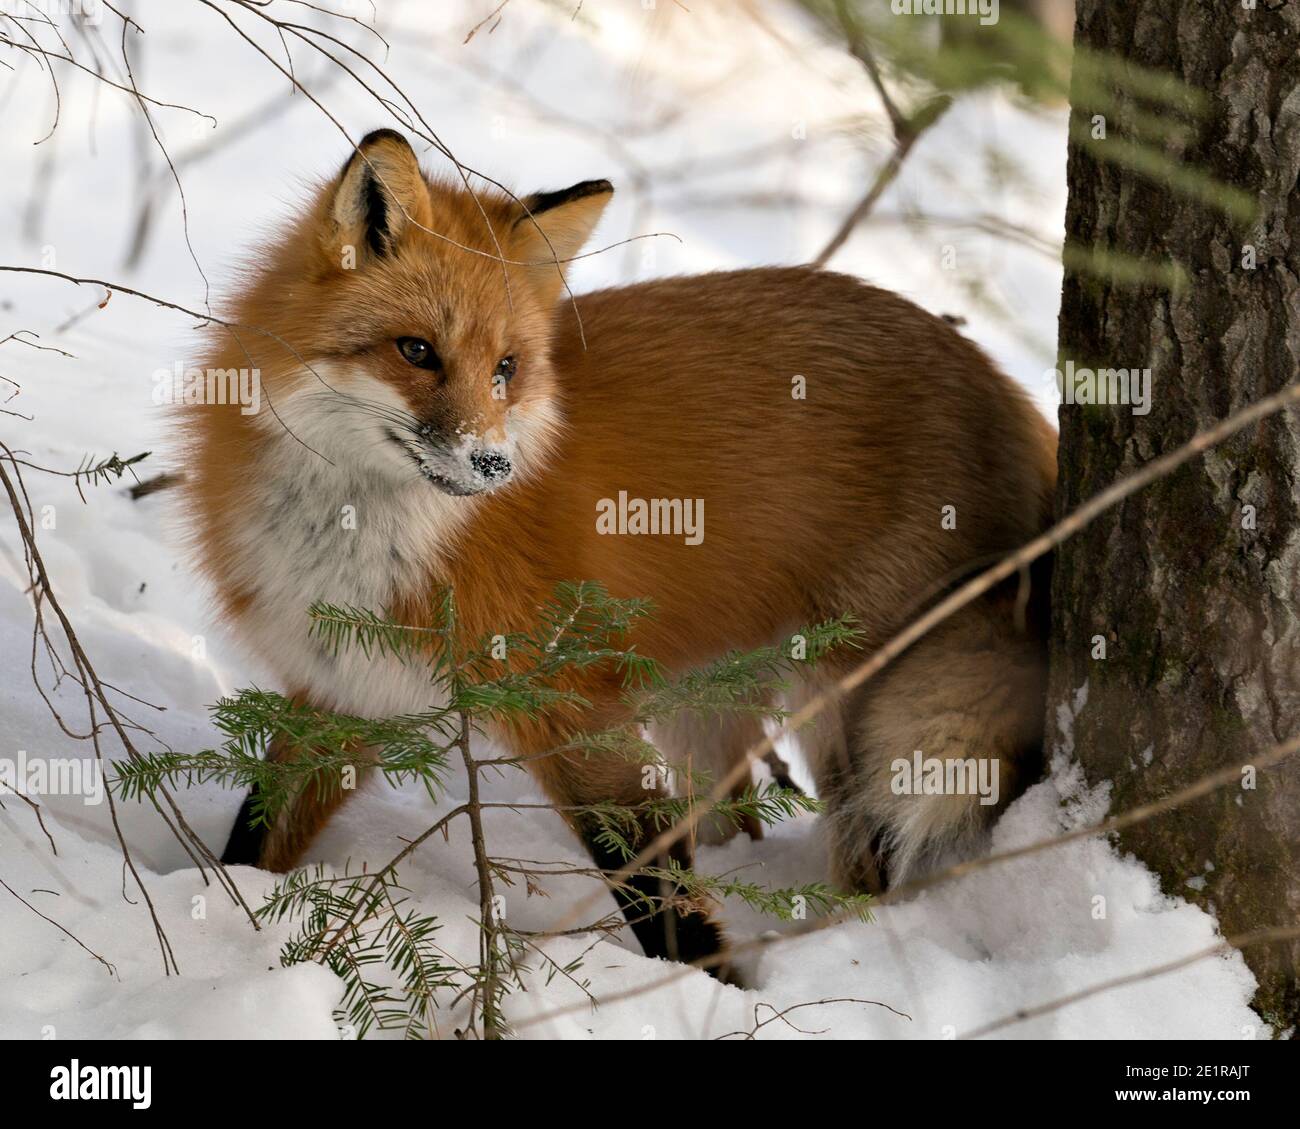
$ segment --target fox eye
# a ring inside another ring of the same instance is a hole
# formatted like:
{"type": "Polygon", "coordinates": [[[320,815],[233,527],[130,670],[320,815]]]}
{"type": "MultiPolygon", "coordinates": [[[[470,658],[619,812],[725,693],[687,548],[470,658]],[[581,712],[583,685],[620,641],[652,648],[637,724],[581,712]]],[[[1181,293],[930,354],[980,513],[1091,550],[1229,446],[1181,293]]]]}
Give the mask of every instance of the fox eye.
{"type": "Polygon", "coordinates": [[[440,367],[440,361],[437,354],[430,343],[422,339],[410,337],[403,337],[396,340],[398,350],[407,362],[417,367],[433,370],[440,367]]]}
{"type": "Polygon", "coordinates": [[[504,382],[509,382],[516,373],[517,365],[516,359],[513,355],[509,355],[499,361],[495,371],[494,376],[500,379],[504,382]]]}

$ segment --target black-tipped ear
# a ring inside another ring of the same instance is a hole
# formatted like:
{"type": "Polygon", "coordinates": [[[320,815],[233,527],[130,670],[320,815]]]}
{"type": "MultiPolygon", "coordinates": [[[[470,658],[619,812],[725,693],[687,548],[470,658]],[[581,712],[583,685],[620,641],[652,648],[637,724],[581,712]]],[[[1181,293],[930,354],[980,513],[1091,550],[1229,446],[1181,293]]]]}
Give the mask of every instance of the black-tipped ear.
{"type": "Polygon", "coordinates": [[[517,257],[540,265],[540,269],[555,277],[554,259],[562,264],[577,255],[590,236],[614,191],[609,180],[588,180],[561,190],[535,193],[523,199],[513,224],[517,257]]]}
{"type": "Polygon", "coordinates": [[[328,242],[346,258],[349,247],[357,260],[370,256],[381,257],[392,253],[412,223],[427,227],[431,217],[429,194],[415,154],[404,137],[393,130],[379,129],[365,136],[341,172],[330,209],[333,226],[328,242]]]}
{"type": "Polygon", "coordinates": [[[516,224],[527,221],[528,212],[536,216],[573,202],[594,196],[610,196],[613,192],[613,186],[608,180],[601,179],[580,182],[565,189],[535,193],[523,199],[523,203],[527,209],[526,214],[522,209],[516,224]]]}

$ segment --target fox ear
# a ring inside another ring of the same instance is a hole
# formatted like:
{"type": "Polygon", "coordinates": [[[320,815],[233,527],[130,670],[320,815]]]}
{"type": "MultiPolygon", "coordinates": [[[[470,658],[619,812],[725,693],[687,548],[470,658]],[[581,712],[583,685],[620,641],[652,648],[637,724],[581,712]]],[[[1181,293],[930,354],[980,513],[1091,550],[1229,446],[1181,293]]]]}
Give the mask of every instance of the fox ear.
{"type": "Polygon", "coordinates": [[[535,193],[522,199],[513,226],[515,258],[535,264],[531,269],[542,285],[553,283],[557,293],[561,280],[554,261],[559,260],[561,268],[568,268],[566,261],[577,255],[586,243],[613,194],[613,187],[608,180],[590,180],[556,191],[535,193]]]}
{"type": "Polygon", "coordinates": [[[382,129],[370,133],[362,140],[340,174],[329,207],[327,244],[331,252],[346,254],[346,248],[353,247],[357,261],[369,256],[383,257],[392,253],[412,223],[428,228],[431,220],[431,208],[428,189],[414,152],[404,137],[395,131],[382,129]]]}

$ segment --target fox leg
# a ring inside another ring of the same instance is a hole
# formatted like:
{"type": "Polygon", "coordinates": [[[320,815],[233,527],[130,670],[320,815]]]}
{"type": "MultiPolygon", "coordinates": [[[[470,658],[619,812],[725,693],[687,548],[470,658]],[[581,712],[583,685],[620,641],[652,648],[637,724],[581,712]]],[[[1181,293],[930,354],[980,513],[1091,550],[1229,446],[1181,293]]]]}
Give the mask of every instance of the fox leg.
{"type": "MultiPolygon", "coordinates": [[[[875,894],[885,888],[885,875],[878,841],[855,822],[853,814],[861,787],[850,754],[850,719],[854,714],[852,703],[832,701],[799,732],[799,739],[816,784],[817,795],[826,805],[822,826],[827,836],[832,875],[841,888],[875,894]]],[[[838,673],[828,665],[807,678],[793,690],[788,706],[795,713],[820,693],[830,689],[838,673]]]]}
{"type": "MultiPolygon", "coordinates": [[[[268,824],[253,825],[252,820],[257,788],[253,787],[242,804],[221,859],[224,865],[250,865],[274,872],[285,873],[297,866],[304,852],[321,829],[356,789],[325,785],[318,780],[311,782],[290,798],[268,824]]],[[[268,745],[267,761],[284,762],[303,756],[301,747],[282,735],[276,735],[268,745]]]]}
{"type": "MultiPolygon", "coordinates": [[[[627,861],[620,852],[601,841],[599,822],[586,813],[574,812],[571,808],[610,802],[633,808],[665,795],[656,772],[647,772],[647,764],[609,754],[584,757],[581,753],[552,752],[565,744],[564,730],[542,718],[511,729],[509,742],[516,754],[527,758],[529,769],[585,844],[595,865],[604,872],[618,872],[627,861]]],[[[689,963],[718,953],[725,946],[722,931],[703,906],[683,904],[682,890],[659,876],[637,871],[611,890],[645,955],[689,963]]],[[[651,865],[666,870],[671,862],[690,868],[694,856],[685,836],[661,852],[651,865]]],[[[641,820],[638,852],[663,830],[649,816],[641,820]]],[[[708,969],[721,980],[732,982],[735,975],[727,964],[708,969]]]]}
{"type": "MultiPolygon", "coordinates": [[[[685,710],[671,721],[655,723],[651,738],[670,763],[683,771],[680,792],[693,789],[691,773],[704,778],[693,790],[702,805],[713,787],[732,772],[764,735],[760,719],[753,714],[735,713],[702,714],[685,710]]],[[[739,825],[719,815],[705,815],[695,828],[697,841],[709,844],[725,843],[742,829],[754,840],[762,839],[762,822],[750,816],[742,817],[739,825]]],[[[753,774],[748,768],[729,790],[730,799],[737,800],[753,785],[753,774]]]]}

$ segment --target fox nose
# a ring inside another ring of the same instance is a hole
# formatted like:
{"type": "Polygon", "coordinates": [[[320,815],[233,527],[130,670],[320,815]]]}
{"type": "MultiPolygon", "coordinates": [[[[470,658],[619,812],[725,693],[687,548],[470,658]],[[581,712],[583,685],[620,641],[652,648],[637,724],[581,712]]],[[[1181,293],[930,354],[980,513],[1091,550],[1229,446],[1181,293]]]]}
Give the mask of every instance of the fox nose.
{"type": "Polygon", "coordinates": [[[509,459],[500,453],[489,451],[475,451],[470,454],[470,463],[473,468],[481,477],[490,482],[500,482],[508,478],[512,470],[512,465],[509,459]]]}

